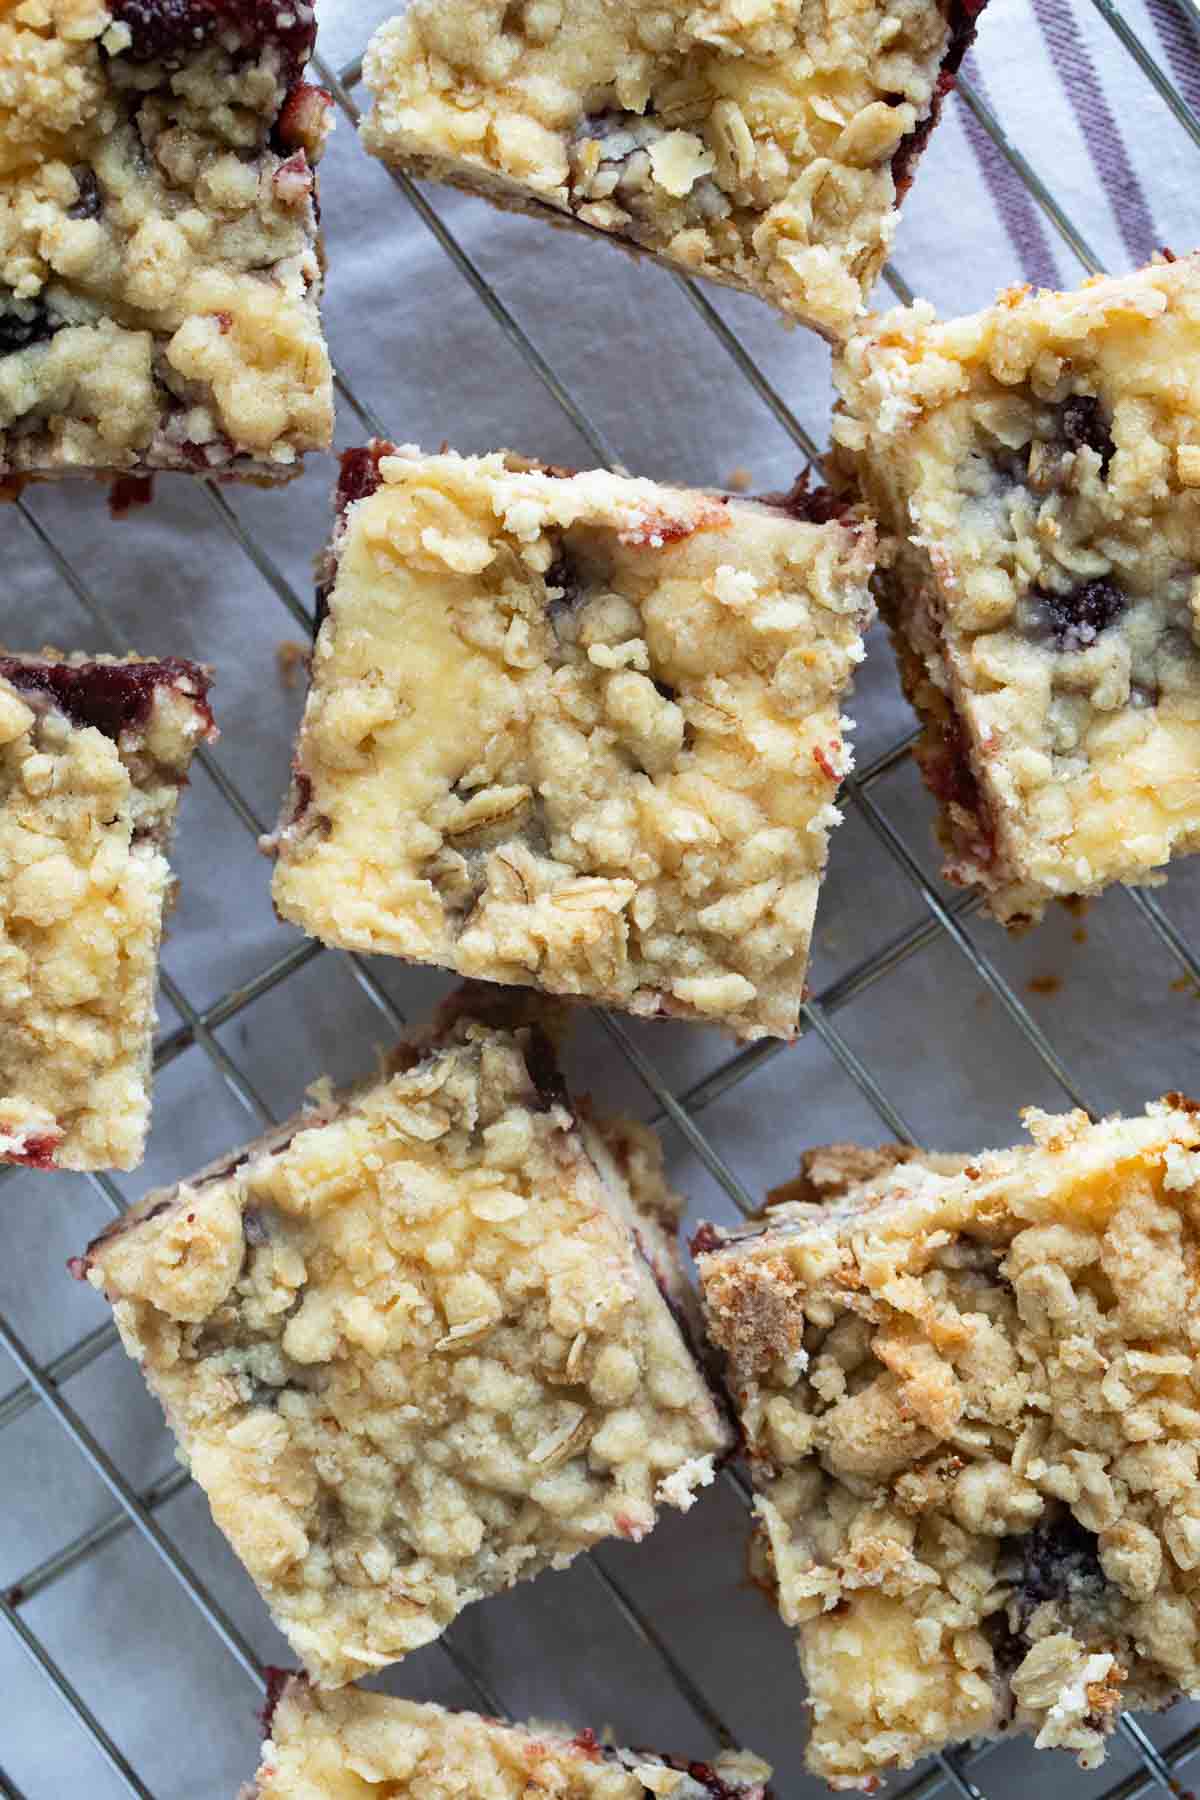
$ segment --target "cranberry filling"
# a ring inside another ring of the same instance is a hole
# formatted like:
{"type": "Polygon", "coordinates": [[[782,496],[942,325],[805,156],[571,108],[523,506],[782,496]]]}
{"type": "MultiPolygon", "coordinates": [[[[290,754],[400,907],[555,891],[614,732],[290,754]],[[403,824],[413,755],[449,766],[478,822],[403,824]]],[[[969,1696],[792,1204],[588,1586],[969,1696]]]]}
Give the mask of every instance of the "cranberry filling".
{"type": "Polygon", "coordinates": [[[957,74],[965,55],[975,38],[978,20],[987,0],[948,0],[946,11],[949,28],[948,41],[927,114],[902,141],[893,155],[891,165],[897,206],[911,185],[917,163],[936,124],[946,97],[954,88],[957,74]]]}
{"type": "Polygon", "coordinates": [[[125,474],[116,478],[110,487],[108,504],[110,515],[115,519],[122,518],[138,507],[149,505],[153,501],[154,485],[154,475],[125,474]]]}
{"type": "MultiPolygon", "coordinates": [[[[660,1763],[671,1769],[687,1774],[715,1800],[747,1800],[755,1793],[761,1794],[764,1800],[769,1800],[769,1790],[758,1788],[732,1787],[716,1774],[711,1765],[700,1761],[692,1761],[645,1749],[632,1751],[633,1756],[660,1763]]],[[[577,1733],[572,1741],[573,1748],[593,1761],[623,1762],[630,1753],[602,1745],[590,1727],[577,1733]]]]}
{"type": "Polygon", "coordinates": [[[67,216],[74,220],[89,220],[98,218],[103,210],[103,201],[97,178],[93,170],[88,165],[80,165],[72,170],[78,188],[78,199],[67,210],[67,216]]]}
{"type": "Polygon", "coordinates": [[[343,515],[350,505],[373,494],[381,484],[379,465],[382,459],[396,453],[396,446],[386,440],[374,439],[367,447],[343,451],[340,460],[340,473],[335,495],[335,511],[338,516],[343,515]]]}
{"type": "Polygon", "coordinates": [[[1010,1677],[1032,1647],[1026,1631],[1037,1607],[1048,1601],[1053,1602],[1067,1626],[1086,1643],[1098,1639],[1098,1617],[1103,1611],[1108,1584],[1100,1563],[1096,1535],[1085,1529],[1065,1507],[1055,1515],[1041,1520],[1025,1537],[1009,1541],[1008,1549],[1018,1558],[1006,1610],[990,1620],[988,1632],[999,1672],[1010,1677]]]}
{"type": "Polygon", "coordinates": [[[547,589],[561,590],[555,597],[547,600],[546,613],[551,628],[557,633],[561,624],[579,605],[583,596],[583,580],[577,564],[564,545],[560,543],[559,553],[544,575],[544,582],[547,589]]]}
{"type": "Polygon", "coordinates": [[[985,798],[970,762],[965,735],[961,723],[954,717],[940,722],[936,741],[928,735],[916,748],[915,755],[927,786],[945,809],[957,808],[974,822],[974,836],[970,836],[960,820],[946,821],[956,846],[974,859],[989,865],[995,858],[995,838],[985,798]]]}
{"type": "Polygon", "coordinates": [[[62,321],[54,319],[43,304],[37,301],[17,303],[9,290],[0,288],[0,356],[14,353],[51,338],[62,327],[62,321]]]}
{"type": "Polygon", "coordinates": [[[1090,395],[1074,395],[1062,405],[1061,420],[1063,435],[1069,447],[1074,451],[1085,446],[1092,449],[1100,458],[1102,479],[1106,477],[1115,448],[1108,421],[1098,397],[1090,395]]]}
{"type": "Polygon", "coordinates": [[[1128,598],[1112,581],[1102,578],[1086,582],[1063,595],[1037,585],[1033,591],[1033,600],[1026,629],[1036,636],[1046,631],[1052,634],[1056,649],[1061,652],[1072,652],[1090,647],[1102,632],[1116,622],[1126,608],[1128,598]]]}
{"type": "Polygon", "coordinates": [[[570,1111],[570,1100],[565,1081],[558,1067],[553,1045],[539,1028],[531,1027],[525,1052],[526,1067],[539,1099],[546,1111],[557,1105],[570,1111]]]}
{"type": "Polygon", "coordinates": [[[944,806],[957,806],[977,816],[980,809],[979,785],[970,764],[963,732],[956,719],[942,723],[939,744],[932,747],[921,745],[918,752],[926,784],[944,806]]]}
{"type": "Polygon", "coordinates": [[[823,484],[811,489],[812,470],[807,468],[800,472],[791,488],[785,492],[769,492],[757,497],[761,503],[783,510],[800,521],[816,524],[823,524],[842,519],[851,508],[851,501],[823,484]]]}
{"type": "MultiPolygon", "coordinates": [[[[283,1695],[284,1690],[293,1676],[293,1671],[273,1665],[268,1665],[264,1670],[266,1691],[264,1703],[258,1715],[263,1730],[264,1738],[270,1736],[275,1712],[283,1695]]],[[[303,1680],[304,1676],[297,1676],[296,1679],[303,1680]]]]}
{"type": "Polygon", "coordinates": [[[297,81],[313,49],[316,31],[314,10],[308,0],[293,0],[284,8],[275,0],[110,0],[113,18],[128,27],[133,41],[125,53],[138,62],[156,61],[175,65],[200,52],[214,36],[233,34],[247,51],[273,45],[281,57],[280,78],[288,89],[297,81]]]}
{"type": "Polygon", "coordinates": [[[158,688],[186,685],[208,728],[214,723],[207,701],[210,679],[200,666],[177,658],[134,664],[82,663],[29,663],[15,657],[0,656],[0,676],[20,692],[45,695],[77,727],[93,726],[115,742],[124,729],[144,723],[149,714],[158,688]]]}
{"type": "Polygon", "coordinates": [[[51,1132],[25,1137],[24,1148],[20,1153],[9,1153],[4,1159],[15,1164],[43,1171],[56,1169],[55,1154],[61,1142],[61,1133],[51,1132]]]}

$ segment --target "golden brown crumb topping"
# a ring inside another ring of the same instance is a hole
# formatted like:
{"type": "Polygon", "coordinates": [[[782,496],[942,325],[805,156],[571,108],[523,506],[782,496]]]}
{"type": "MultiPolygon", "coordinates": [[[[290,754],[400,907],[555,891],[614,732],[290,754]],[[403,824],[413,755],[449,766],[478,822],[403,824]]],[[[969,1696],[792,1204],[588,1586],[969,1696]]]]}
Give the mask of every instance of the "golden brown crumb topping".
{"type": "Polygon", "coordinates": [[[554,1087],[537,1086],[542,1054],[528,1028],[505,1032],[463,1016],[419,1060],[340,1106],[327,1097],[288,1131],[170,1193],[149,1196],[136,1220],[99,1240],[87,1258],[91,1280],[111,1298],[122,1337],[161,1400],[220,1524],[311,1672],[331,1686],[388,1663],[436,1637],[465,1604],[570,1558],[605,1535],[638,1540],[652,1527],[659,1502],[688,1507],[728,1442],[725,1425],[636,1240],[658,1261],[670,1255],[679,1202],[663,1185],[658,1149],[645,1129],[627,1124],[612,1132],[572,1118],[554,1087]],[[630,1140],[642,1154],[633,1189],[621,1159],[630,1140]]]}
{"type": "Polygon", "coordinates": [[[775,1583],[784,1620],[796,1626],[814,1714],[809,1766],[839,1787],[869,1787],[877,1774],[967,1736],[1017,1726],[1095,1766],[1119,1705],[1157,1707],[1200,1691],[1200,1489],[1196,1484],[1199,1423],[1200,1122],[1197,1108],[1176,1096],[1127,1121],[1026,1114],[1035,1145],[940,1167],[911,1160],[835,1188],[826,1159],[826,1205],[788,1202],[768,1210],[761,1229],[705,1251],[699,1262],[711,1332],[729,1356],[730,1379],[755,1465],[761,1560],[775,1583]]]}

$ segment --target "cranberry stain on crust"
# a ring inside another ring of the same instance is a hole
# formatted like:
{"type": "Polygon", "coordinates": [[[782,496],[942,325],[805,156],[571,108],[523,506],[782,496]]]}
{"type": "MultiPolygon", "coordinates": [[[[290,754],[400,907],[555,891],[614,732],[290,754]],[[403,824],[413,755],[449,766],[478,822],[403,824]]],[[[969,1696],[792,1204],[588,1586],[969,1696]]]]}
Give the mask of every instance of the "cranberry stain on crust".
{"type": "Polygon", "coordinates": [[[17,657],[0,656],[0,676],[21,693],[44,695],[77,727],[91,726],[115,742],[126,728],[141,726],[147,720],[159,688],[182,686],[201,714],[208,734],[214,730],[214,719],[206,700],[212,679],[201,666],[176,657],[145,663],[81,663],[29,662],[17,657]]]}
{"type": "Polygon", "coordinates": [[[198,53],[214,38],[234,38],[246,52],[273,45],[279,52],[281,81],[289,88],[298,78],[312,52],[316,31],[315,13],[311,4],[299,3],[283,8],[274,0],[110,0],[114,19],[128,27],[132,41],[125,53],[135,62],[179,63],[198,53]]]}

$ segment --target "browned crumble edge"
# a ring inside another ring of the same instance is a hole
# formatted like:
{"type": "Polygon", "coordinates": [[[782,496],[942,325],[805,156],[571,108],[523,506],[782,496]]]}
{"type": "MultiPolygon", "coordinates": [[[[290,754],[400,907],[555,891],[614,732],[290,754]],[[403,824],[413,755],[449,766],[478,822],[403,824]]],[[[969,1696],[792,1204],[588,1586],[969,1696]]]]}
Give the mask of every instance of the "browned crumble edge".
{"type": "Polygon", "coordinates": [[[650,1749],[617,1747],[588,1728],[572,1732],[571,1726],[534,1725],[349,1689],[331,1697],[312,1687],[305,1675],[274,1667],[266,1669],[267,1699],[261,1715],[264,1734],[262,1763],[254,1781],[242,1789],[239,1800],[284,1800],[296,1778],[321,1779],[308,1765],[313,1752],[320,1749],[322,1772],[335,1773],[329,1764],[344,1731],[352,1732],[356,1748],[374,1742],[377,1776],[399,1800],[415,1777],[431,1800],[446,1800],[472,1792],[462,1782],[473,1779],[512,1784],[512,1800],[537,1790],[560,1800],[590,1800],[595,1777],[605,1774],[604,1794],[612,1800],[654,1800],[639,1778],[640,1771],[670,1771],[686,1778],[669,1790],[681,1800],[775,1800],[768,1766],[750,1754],[727,1751],[713,1761],[685,1758],[650,1749]],[[388,1731],[406,1727],[425,1736],[426,1755],[414,1767],[408,1743],[398,1757],[388,1731]],[[464,1765],[481,1756],[489,1766],[476,1762],[472,1772],[464,1765]],[[612,1785],[621,1772],[629,1779],[618,1788],[612,1785]]]}

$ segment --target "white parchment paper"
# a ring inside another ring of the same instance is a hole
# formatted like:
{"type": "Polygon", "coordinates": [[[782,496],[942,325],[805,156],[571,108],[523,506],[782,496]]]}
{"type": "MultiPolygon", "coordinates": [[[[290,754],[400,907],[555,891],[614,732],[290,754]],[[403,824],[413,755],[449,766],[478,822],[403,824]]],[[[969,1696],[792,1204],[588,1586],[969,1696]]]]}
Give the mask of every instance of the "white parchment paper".
{"type": "MultiPolygon", "coordinates": [[[[245,805],[241,819],[202,770],[184,801],[175,860],[183,884],[164,965],[188,1003],[202,1012],[302,941],[273,918],[254,826],[274,822],[303,692],[280,681],[279,645],[304,635],[272,585],[276,574],[306,604],[327,514],[333,462],[320,458],[284,493],[222,492],[268,562],[250,559],[203,487],[163,478],[153,507],[112,524],[101,492],[80,485],[29,491],[28,513],[0,510],[0,639],[15,647],[131,648],[210,661],[222,735],[214,759],[245,805]],[[92,604],[46,551],[40,532],[56,543],[92,604]]],[[[1063,1104],[1063,1090],[959,947],[938,936],[859,992],[847,977],[929,913],[919,891],[854,812],[837,834],[818,920],[813,989],[834,994],[842,1060],[814,1032],[711,1100],[695,1116],[715,1150],[751,1195],[791,1175],[802,1143],[892,1135],[847,1063],[856,1057],[920,1140],[959,1148],[1012,1140],[1019,1106],[1063,1104]]],[[[800,452],[668,274],[594,242],[496,213],[472,198],[429,190],[443,220],[633,471],[714,485],[743,468],[760,489],[788,484],[800,452]]],[[[329,333],[341,374],[395,438],[474,451],[506,445],[558,462],[587,463],[586,445],[384,172],[365,158],[343,119],[323,170],[329,333]]],[[[1003,122],[1103,265],[1123,269],[1156,244],[1194,245],[1198,150],[1087,0],[992,0],[971,66],[1003,122]]],[[[233,1794],[257,1760],[254,1688],[153,1549],[126,1529],[16,1606],[20,1615],[160,1800],[212,1800],[233,1794]]],[[[1197,990],[1122,892],[1075,918],[1060,912],[1022,941],[968,915],[965,932],[1010,983],[1091,1105],[1126,1108],[1197,1079],[1197,990]]],[[[596,1556],[735,1735],[776,1762],[781,1797],[823,1792],[801,1774],[802,1694],[789,1635],[744,1576],[744,1510],[721,1484],[687,1518],[669,1517],[643,1547],[607,1547],[596,1556]]],[[[585,1561],[469,1612],[453,1634],[506,1710],[615,1729],[623,1739],[702,1754],[714,1747],[709,1727],[585,1561]]],[[[249,1084],[239,1095],[202,1047],[191,1046],[160,1074],[147,1164],[119,1184],[128,1197],[183,1174],[257,1130],[255,1105],[284,1114],[322,1071],[342,1080],[364,1071],[391,1030],[344,957],[324,951],[214,1032],[249,1084]]],[[[1071,251],[1013,185],[956,98],[920,169],[895,248],[899,274],[948,313],[971,310],[1023,275],[1072,283],[1084,273],[1071,251]]],[[[48,1362],[109,1321],[105,1307],[62,1266],[110,1216],[102,1196],[83,1178],[19,1176],[1,1187],[0,1309],[34,1357],[48,1362]]],[[[12,1584],[113,1514],[114,1500],[48,1408],[9,1406],[0,1439],[0,1583],[12,1584]]],[[[0,1771],[28,1800],[110,1800],[126,1791],[11,1627],[0,1629],[0,1771]]],[[[137,1490],[171,1473],[172,1445],[135,1369],[114,1349],[62,1380],[63,1397],[137,1490]]],[[[800,420],[822,441],[829,399],[827,350],[752,301],[710,290],[712,303],[800,420]]],[[[185,1486],[156,1517],[262,1659],[291,1660],[193,1488],[185,1486]]],[[[1096,1794],[1138,1766],[1119,1736],[1102,1776],[1007,1745],[973,1771],[988,1796],[1096,1794]]],[[[570,1060],[574,1085],[650,1118],[658,1104],[594,1018],[582,1018],[570,1060]]],[[[853,704],[861,766],[909,729],[886,643],[875,631],[853,704]]],[[[672,1093],[683,1093],[728,1060],[733,1046],[707,1030],[666,1024],[629,1029],[672,1093]]],[[[1196,101],[1200,66],[1176,0],[1128,0],[1123,15],[1196,101]]],[[[926,872],[935,872],[928,799],[903,760],[874,794],[926,872]]],[[[480,1696],[436,1645],[385,1678],[394,1691],[471,1706],[480,1696]]],[[[668,1155],[692,1218],[731,1218],[732,1203],[676,1128],[666,1125],[668,1155]]],[[[322,50],[336,68],[359,52],[386,3],[322,0],[322,50]]],[[[379,960],[371,971],[398,1007],[420,1019],[449,982],[379,960]]],[[[1200,868],[1175,872],[1163,903],[1179,932],[1196,927],[1200,868]]],[[[1179,1707],[1146,1727],[1165,1743],[1191,1722],[1179,1707]]],[[[367,435],[343,400],[338,444],[367,435]]],[[[0,1349],[0,1397],[20,1378],[0,1349]]],[[[161,1035],[181,1022],[164,1000],[161,1035]]]]}

